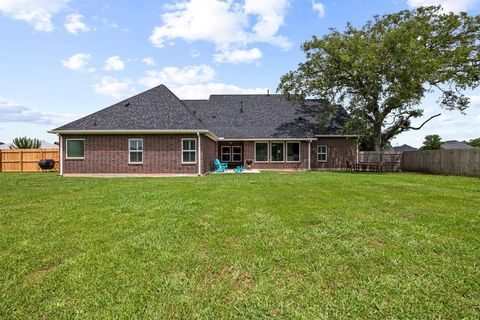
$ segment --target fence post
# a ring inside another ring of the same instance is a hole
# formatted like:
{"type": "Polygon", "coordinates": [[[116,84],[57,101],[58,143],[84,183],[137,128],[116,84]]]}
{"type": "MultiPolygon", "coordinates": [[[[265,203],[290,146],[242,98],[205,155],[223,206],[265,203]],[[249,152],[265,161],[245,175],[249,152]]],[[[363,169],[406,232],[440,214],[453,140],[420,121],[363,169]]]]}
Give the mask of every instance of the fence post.
{"type": "Polygon", "coordinates": [[[20,172],[23,172],[23,152],[21,148],[20,151],[20,172]]]}
{"type": "Polygon", "coordinates": [[[3,159],[2,150],[0,150],[0,172],[4,171],[3,170],[3,168],[2,159],[3,159]]]}

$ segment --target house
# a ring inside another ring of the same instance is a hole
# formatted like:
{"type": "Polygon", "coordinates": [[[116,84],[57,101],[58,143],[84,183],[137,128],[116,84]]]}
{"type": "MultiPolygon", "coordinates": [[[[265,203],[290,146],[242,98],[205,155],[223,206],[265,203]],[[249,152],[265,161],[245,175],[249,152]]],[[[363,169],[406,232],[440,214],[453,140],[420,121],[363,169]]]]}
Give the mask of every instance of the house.
{"type": "Polygon", "coordinates": [[[461,149],[473,149],[473,147],[465,143],[461,142],[457,140],[450,140],[448,141],[442,142],[442,146],[441,148],[446,150],[461,149]]]}
{"type": "Polygon", "coordinates": [[[398,152],[415,151],[418,149],[416,148],[406,144],[404,144],[400,146],[396,146],[392,148],[392,150],[398,152]]]}
{"type": "Polygon", "coordinates": [[[60,162],[60,174],[157,174],[162,173],[203,175],[213,169],[213,160],[218,158],[232,167],[250,162],[252,168],[266,170],[307,170],[344,168],[346,160],[354,162],[357,156],[357,136],[339,134],[348,115],[341,107],[322,128],[318,120],[326,117],[327,102],[320,100],[306,100],[303,104],[295,103],[287,96],[274,94],[254,95],[212,95],[206,100],[180,100],[164,84],[156,87],[75,121],[50,131],[58,135],[61,155],[60,162]]]}

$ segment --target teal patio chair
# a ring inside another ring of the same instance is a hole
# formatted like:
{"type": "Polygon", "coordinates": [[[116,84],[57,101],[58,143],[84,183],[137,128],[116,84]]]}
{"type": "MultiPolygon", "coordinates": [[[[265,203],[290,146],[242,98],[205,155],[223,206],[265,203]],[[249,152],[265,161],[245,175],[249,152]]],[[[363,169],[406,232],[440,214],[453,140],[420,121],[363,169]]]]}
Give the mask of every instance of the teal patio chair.
{"type": "Polygon", "coordinates": [[[244,171],[244,167],[240,165],[236,167],[235,166],[234,171],[236,173],[243,173],[244,171]]]}
{"type": "Polygon", "coordinates": [[[215,168],[214,172],[218,173],[220,172],[224,172],[228,169],[228,165],[225,163],[220,162],[220,160],[219,159],[215,159],[214,162],[215,168]]]}

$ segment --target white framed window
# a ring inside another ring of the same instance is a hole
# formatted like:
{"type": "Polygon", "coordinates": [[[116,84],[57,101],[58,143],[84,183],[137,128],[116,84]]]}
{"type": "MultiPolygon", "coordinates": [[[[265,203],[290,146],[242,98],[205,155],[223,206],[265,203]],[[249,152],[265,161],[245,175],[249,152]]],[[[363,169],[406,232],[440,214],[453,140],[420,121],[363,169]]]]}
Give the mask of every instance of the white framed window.
{"type": "Polygon", "coordinates": [[[182,163],[187,164],[197,163],[196,162],[196,139],[194,138],[184,138],[186,139],[182,139],[182,163]]]}
{"type": "Polygon", "coordinates": [[[287,158],[286,161],[289,162],[300,162],[300,142],[287,142],[286,145],[287,154],[287,158]]]}
{"type": "Polygon", "coordinates": [[[85,143],[84,139],[66,139],[66,159],[84,159],[84,147],[85,143]]]}
{"type": "Polygon", "coordinates": [[[134,139],[129,139],[129,163],[132,164],[142,164],[143,162],[143,139],[139,139],[138,138],[134,139]]]}
{"type": "Polygon", "coordinates": [[[269,143],[267,142],[255,142],[255,162],[268,162],[269,154],[268,149],[269,151],[269,143]]]}
{"type": "Polygon", "coordinates": [[[232,146],[232,162],[242,162],[242,147],[240,146],[232,146]]]}
{"type": "Polygon", "coordinates": [[[221,146],[221,162],[231,162],[231,147],[229,146],[221,146]]]}
{"type": "Polygon", "coordinates": [[[327,146],[325,145],[318,145],[317,148],[317,162],[326,162],[327,160],[327,146]]]}
{"type": "Polygon", "coordinates": [[[270,145],[270,155],[271,162],[284,162],[284,149],[285,145],[284,142],[271,142],[270,145]]]}

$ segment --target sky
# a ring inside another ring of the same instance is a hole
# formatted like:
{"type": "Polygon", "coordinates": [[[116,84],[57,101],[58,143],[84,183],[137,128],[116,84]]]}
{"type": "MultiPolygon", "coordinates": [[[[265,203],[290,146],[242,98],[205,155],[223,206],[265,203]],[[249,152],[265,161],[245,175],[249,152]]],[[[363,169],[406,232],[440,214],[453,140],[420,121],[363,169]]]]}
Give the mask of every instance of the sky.
{"type": "MultiPolygon", "coordinates": [[[[323,36],[332,28],[343,30],[348,21],[359,27],[374,15],[395,12],[424,5],[439,4],[449,11],[466,11],[472,14],[480,14],[480,0],[207,0],[143,1],[123,0],[0,0],[0,141],[7,143],[17,136],[29,136],[52,142],[58,138],[47,131],[113,104],[123,99],[162,83],[166,85],[180,98],[208,98],[209,94],[230,93],[258,93],[275,92],[281,76],[306,59],[299,46],[314,35],[323,36]]],[[[438,134],[445,140],[468,140],[480,136],[480,89],[467,93],[471,98],[471,106],[465,114],[439,109],[435,93],[429,94],[422,103],[426,118],[439,112],[443,114],[428,123],[422,130],[403,133],[393,141],[393,145],[408,144],[419,147],[427,134],[438,134]]]]}

